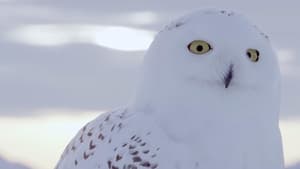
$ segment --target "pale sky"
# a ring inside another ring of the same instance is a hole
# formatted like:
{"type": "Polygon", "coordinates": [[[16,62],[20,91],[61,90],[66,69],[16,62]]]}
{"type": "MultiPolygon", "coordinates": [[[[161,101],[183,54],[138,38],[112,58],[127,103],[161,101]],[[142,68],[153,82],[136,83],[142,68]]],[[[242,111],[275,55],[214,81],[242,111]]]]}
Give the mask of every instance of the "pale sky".
{"type": "Polygon", "coordinates": [[[133,95],[144,53],[151,42],[156,32],[171,20],[192,10],[207,7],[231,9],[244,14],[262,30],[270,36],[274,47],[278,54],[282,73],[282,94],[281,125],[285,146],[286,162],[291,165],[300,162],[300,106],[299,102],[300,80],[300,58],[296,56],[300,51],[300,22],[298,22],[300,14],[300,2],[295,0],[283,1],[269,1],[253,0],[249,1],[227,0],[185,0],[143,1],[139,0],[123,1],[112,1],[92,0],[88,1],[66,0],[0,0],[0,133],[5,133],[0,136],[0,155],[10,160],[24,163],[35,169],[48,169],[53,168],[63,148],[81,126],[105,110],[125,105],[133,95]]]}

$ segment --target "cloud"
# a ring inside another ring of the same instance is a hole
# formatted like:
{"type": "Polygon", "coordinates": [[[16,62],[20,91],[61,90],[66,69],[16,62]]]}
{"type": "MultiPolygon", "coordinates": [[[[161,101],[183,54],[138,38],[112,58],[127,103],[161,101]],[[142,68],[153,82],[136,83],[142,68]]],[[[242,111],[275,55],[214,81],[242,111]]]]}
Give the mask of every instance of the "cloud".
{"type": "Polygon", "coordinates": [[[100,45],[98,46],[106,47],[112,49],[126,51],[142,51],[147,49],[152,41],[154,37],[154,32],[147,30],[121,26],[112,26],[92,25],[60,24],[45,24],[43,25],[40,24],[36,25],[28,25],[19,27],[9,31],[10,32],[4,32],[2,36],[6,38],[15,42],[31,45],[42,46],[59,46],[69,44],[74,44],[78,43],[100,45]]]}
{"type": "Polygon", "coordinates": [[[300,162],[296,164],[291,166],[287,167],[287,169],[300,169],[300,162]]]}
{"type": "Polygon", "coordinates": [[[280,126],[282,137],[284,151],[285,161],[286,165],[289,166],[293,165],[300,161],[300,151],[299,153],[300,145],[300,137],[299,133],[300,129],[300,118],[292,118],[294,119],[285,120],[281,120],[280,122],[280,126]]]}
{"type": "Polygon", "coordinates": [[[298,103],[300,96],[294,92],[296,91],[300,91],[300,70],[299,66],[300,64],[300,60],[297,56],[297,53],[295,49],[287,48],[282,48],[277,50],[278,58],[282,76],[281,75],[282,93],[281,91],[282,96],[281,103],[282,101],[281,108],[281,118],[286,119],[294,118],[300,116],[299,109],[300,111],[300,106],[298,103]]]}
{"type": "Polygon", "coordinates": [[[26,115],[33,114],[37,109],[58,108],[92,110],[102,110],[126,104],[129,98],[134,94],[134,90],[137,82],[138,71],[142,61],[143,56],[143,52],[121,52],[89,45],[69,45],[53,48],[27,46],[0,42],[2,47],[1,51],[0,74],[0,81],[1,85],[0,92],[0,115],[26,115]]]}
{"type": "MultiPolygon", "coordinates": [[[[59,110],[49,109],[47,110],[39,110],[39,114],[45,114],[40,116],[18,118],[12,117],[0,118],[0,125],[1,139],[0,150],[7,158],[19,161],[25,164],[30,164],[33,169],[53,169],[59,159],[61,154],[68,143],[83,126],[85,124],[99,115],[104,112],[82,111],[76,115],[72,115],[68,110],[59,110]],[[9,128],[9,133],[4,131],[9,128]]],[[[1,167],[1,158],[0,161],[0,169],[10,169],[12,168],[1,167]]],[[[22,168],[15,168],[18,169],[24,169],[22,168]]]]}
{"type": "Polygon", "coordinates": [[[0,168],[3,169],[30,169],[30,168],[22,164],[16,163],[14,163],[7,161],[0,157],[0,168]]]}
{"type": "Polygon", "coordinates": [[[287,76],[296,76],[300,77],[299,75],[300,71],[299,66],[298,68],[299,61],[296,56],[296,52],[292,49],[281,49],[277,51],[279,63],[280,65],[282,75],[287,76]]]}

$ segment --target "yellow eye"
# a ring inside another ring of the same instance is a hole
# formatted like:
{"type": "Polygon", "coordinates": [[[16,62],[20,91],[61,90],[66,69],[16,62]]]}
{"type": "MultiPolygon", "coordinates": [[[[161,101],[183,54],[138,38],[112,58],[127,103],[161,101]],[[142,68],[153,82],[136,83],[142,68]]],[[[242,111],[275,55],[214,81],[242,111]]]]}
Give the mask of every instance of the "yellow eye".
{"type": "Polygon", "coordinates": [[[188,46],[189,51],[195,54],[202,55],[200,54],[204,54],[208,52],[212,49],[209,43],[206,42],[201,40],[194,40],[196,41],[192,41],[188,46]]]}
{"type": "Polygon", "coordinates": [[[254,49],[248,49],[247,51],[247,55],[249,59],[253,62],[258,62],[260,53],[259,52],[258,50],[254,49]]]}

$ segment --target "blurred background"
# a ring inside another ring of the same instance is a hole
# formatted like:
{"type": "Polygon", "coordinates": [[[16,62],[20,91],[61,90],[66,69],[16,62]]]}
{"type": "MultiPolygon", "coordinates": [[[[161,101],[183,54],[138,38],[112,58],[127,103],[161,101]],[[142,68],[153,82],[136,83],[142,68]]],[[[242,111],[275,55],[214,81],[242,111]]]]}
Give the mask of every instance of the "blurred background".
{"type": "Polygon", "coordinates": [[[283,1],[269,1],[253,0],[249,1],[229,0],[182,0],[146,1],[140,0],[120,1],[112,0],[108,1],[98,0],[81,1],[75,0],[0,0],[0,169],[53,169],[65,146],[81,126],[108,109],[125,105],[133,95],[144,53],[157,32],[170,20],[196,9],[208,7],[231,9],[244,14],[270,36],[273,45],[278,54],[282,73],[282,104],[280,122],[283,138],[286,166],[290,169],[300,168],[300,80],[300,57],[296,57],[300,50],[300,24],[299,20],[300,12],[300,2],[295,0],[283,1]]]}

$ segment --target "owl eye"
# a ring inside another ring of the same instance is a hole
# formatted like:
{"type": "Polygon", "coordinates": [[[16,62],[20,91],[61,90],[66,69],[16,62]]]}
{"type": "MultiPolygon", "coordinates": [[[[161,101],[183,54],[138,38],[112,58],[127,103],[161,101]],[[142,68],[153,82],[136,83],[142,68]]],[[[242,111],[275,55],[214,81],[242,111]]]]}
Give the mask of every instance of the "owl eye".
{"type": "Polygon", "coordinates": [[[200,55],[204,54],[208,52],[212,49],[209,43],[206,42],[201,40],[194,40],[196,41],[192,41],[188,46],[189,51],[195,54],[200,55]]]}
{"type": "Polygon", "coordinates": [[[249,59],[253,62],[258,62],[260,53],[259,52],[258,50],[254,49],[248,49],[247,51],[247,55],[249,59]]]}

